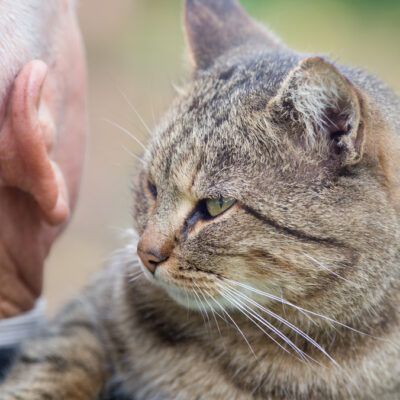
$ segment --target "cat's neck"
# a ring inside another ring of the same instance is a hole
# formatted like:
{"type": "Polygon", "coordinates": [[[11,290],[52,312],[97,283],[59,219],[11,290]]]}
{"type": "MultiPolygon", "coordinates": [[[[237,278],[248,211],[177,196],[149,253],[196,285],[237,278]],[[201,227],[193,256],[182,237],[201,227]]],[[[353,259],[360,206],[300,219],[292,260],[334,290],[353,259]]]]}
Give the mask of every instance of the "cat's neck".
{"type": "MultiPolygon", "coordinates": [[[[400,356],[398,339],[395,334],[399,313],[395,306],[399,300],[393,297],[382,299],[381,309],[373,313],[367,310],[348,326],[318,322],[314,316],[314,324],[310,319],[308,326],[304,323],[297,325],[298,331],[272,318],[263,320],[272,324],[270,330],[253,316],[253,322],[238,311],[205,315],[198,311],[188,310],[178,304],[168,296],[164,290],[143,278],[126,284],[121,302],[130,312],[133,325],[140,329],[142,335],[153,342],[155,351],[162,352],[165,346],[175,348],[177,352],[212,359],[222,372],[238,389],[245,391],[257,387],[259,398],[277,398],[274,393],[280,388],[287,387],[287,381],[293,382],[293,386],[306,384],[311,386],[303,390],[318,391],[318,397],[303,397],[311,399],[330,398],[338,387],[349,388],[353,385],[372,385],[378,378],[385,382],[386,376],[380,377],[381,365],[391,357],[395,360],[400,356]],[[382,348],[389,349],[384,360],[382,357],[382,348]],[[286,339],[277,332],[273,333],[272,323],[286,339]],[[371,376],[365,374],[365,370],[370,371],[371,376]]],[[[286,310],[285,319],[294,325],[299,322],[286,310]]],[[[346,398],[345,394],[342,395],[334,398],[346,398]]],[[[393,288],[393,294],[399,289],[393,288]]],[[[400,371],[392,371],[396,374],[400,371]]]]}

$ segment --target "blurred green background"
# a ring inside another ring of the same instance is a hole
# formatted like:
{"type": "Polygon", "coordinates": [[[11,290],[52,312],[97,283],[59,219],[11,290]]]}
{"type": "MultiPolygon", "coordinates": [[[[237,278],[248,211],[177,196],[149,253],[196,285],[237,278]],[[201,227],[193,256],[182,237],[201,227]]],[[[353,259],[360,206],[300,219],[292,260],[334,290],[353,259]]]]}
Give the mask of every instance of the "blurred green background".
{"type": "MultiPolygon", "coordinates": [[[[123,96],[128,98],[149,126],[153,127],[174,96],[173,86],[182,84],[188,76],[188,68],[182,31],[181,0],[81,0],[79,11],[80,22],[87,49],[89,72],[90,133],[88,141],[88,155],[80,200],[72,223],[56,244],[47,263],[45,290],[50,312],[54,312],[65,300],[74,295],[94,271],[103,266],[111,252],[122,245],[121,232],[131,226],[131,203],[130,186],[135,160],[124,148],[136,154],[140,154],[140,147],[127,135],[104,120],[111,120],[127,129],[144,143],[148,140],[148,134],[123,96]]],[[[365,67],[380,77],[400,93],[400,0],[241,0],[242,4],[251,14],[274,30],[290,47],[305,52],[322,52],[341,62],[365,67]]]]}

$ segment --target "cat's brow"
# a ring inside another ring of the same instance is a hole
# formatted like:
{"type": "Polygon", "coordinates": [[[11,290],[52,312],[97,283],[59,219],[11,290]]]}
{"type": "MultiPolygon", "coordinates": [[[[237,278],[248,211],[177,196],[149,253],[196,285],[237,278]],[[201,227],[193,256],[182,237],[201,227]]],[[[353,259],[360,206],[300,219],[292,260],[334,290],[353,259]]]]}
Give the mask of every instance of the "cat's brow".
{"type": "Polygon", "coordinates": [[[295,237],[301,240],[311,241],[318,243],[324,243],[336,246],[337,247],[348,247],[348,245],[338,240],[333,238],[321,237],[317,237],[296,229],[293,229],[282,225],[272,219],[261,214],[257,211],[247,205],[241,204],[240,206],[242,209],[256,218],[273,227],[277,230],[295,237]]]}

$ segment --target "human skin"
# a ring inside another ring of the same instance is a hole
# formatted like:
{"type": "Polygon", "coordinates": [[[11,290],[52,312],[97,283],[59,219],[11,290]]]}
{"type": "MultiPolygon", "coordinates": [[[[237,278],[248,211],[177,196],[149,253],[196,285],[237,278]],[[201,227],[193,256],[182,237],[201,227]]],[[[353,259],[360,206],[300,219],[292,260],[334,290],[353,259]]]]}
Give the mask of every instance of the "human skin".
{"type": "Polygon", "coordinates": [[[5,101],[5,106],[0,112],[0,318],[12,317],[32,308],[42,292],[44,263],[54,241],[66,226],[77,199],[84,155],[85,137],[87,126],[86,89],[86,66],[83,46],[73,7],[65,1],[60,18],[64,27],[60,28],[56,55],[49,65],[40,60],[33,60],[22,66],[5,101]]]}

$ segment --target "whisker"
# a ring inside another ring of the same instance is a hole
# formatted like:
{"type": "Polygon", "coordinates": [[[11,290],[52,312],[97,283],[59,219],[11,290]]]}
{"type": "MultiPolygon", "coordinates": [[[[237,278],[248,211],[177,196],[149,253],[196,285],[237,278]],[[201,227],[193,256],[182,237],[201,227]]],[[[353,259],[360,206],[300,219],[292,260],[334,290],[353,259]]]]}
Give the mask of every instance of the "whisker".
{"type": "Polygon", "coordinates": [[[190,309],[189,304],[189,297],[187,289],[185,288],[184,290],[186,299],[187,309],[187,320],[189,320],[189,313],[190,309]]]}
{"type": "Polygon", "coordinates": [[[232,322],[243,338],[250,350],[254,357],[255,357],[256,361],[258,361],[257,357],[252,347],[246,337],[242,331],[231,316],[230,315],[220,303],[214,298],[214,300],[221,309],[223,312],[232,322]]]}
{"type": "MultiPolygon", "coordinates": [[[[277,328],[273,324],[266,320],[246,304],[237,299],[234,299],[231,295],[230,298],[239,309],[243,310],[249,313],[261,323],[276,334],[298,354],[302,358],[294,357],[308,364],[307,359],[308,358],[318,364],[320,363],[304,352],[295,345],[293,341],[292,341],[277,328]]],[[[293,355],[278,342],[266,332],[263,332],[280,347],[290,354],[293,355]]]]}
{"type": "Polygon", "coordinates": [[[333,271],[322,263],[306,253],[302,252],[303,255],[309,259],[322,268],[338,278],[351,284],[356,286],[360,286],[359,285],[345,278],[333,271]]]}
{"type": "Polygon", "coordinates": [[[370,336],[366,333],[360,331],[347,325],[333,319],[322,314],[319,314],[313,311],[308,310],[305,308],[296,305],[284,299],[279,297],[272,294],[267,293],[253,287],[240,282],[234,281],[230,279],[223,278],[223,279],[243,288],[251,291],[260,295],[268,298],[272,300],[275,300],[294,308],[299,311],[302,311],[308,314],[314,315],[324,319],[335,324],[337,324],[360,334],[370,336]]]}
{"type": "Polygon", "coordinates": [[[215,315],[213,306],[210,304],[205,295],[202,289],[194,282],[192,282],[196,285],[205,301],[208,305],[209,306],[214,320],[216,324],[217,329],[221,337],[221,333],[220,328],[215,315]]]}
{"type": "MultiPolygon", "coordinates": [[[[285,305],[286,304],[282,303],[282,308],[284,317],[286,317],[286,312],[285,305]]],[[[282,287],[279,287],[280,292],[281,296],[282,298],[283,296],[282,287]]]]}
{"type": "Polygon", "coordinates": [[[131,283],[135,281],[140,278],[143,274],[138,274],[138,275],[134,277],[129,279],[128,282],[131,283]]]}
{"type": "Polygon", "coordinates": [[[331,357],[327,351],[312,338],[296,326],[275,313],[268,309],[262,306],[255,301],[239,291],[233,288],[230,289],[239,296],[245,299],[252,304],[266,313],[279,321],[293,330],[310,343],[322,353],[331,361],[338,367],[341,366],[331,357]]]}
{"type": "MultiPolygon", "coordinates": [[[[249,315],[248,311],[244,308],[245,304],[240,302],[242,304],[240,305],[236,304],[236,300],[232,298],[223,293],[220,292],[220,295],[230,301],[235,303],[238,310],[257,326],[264,334],[274,342],[283,350],[289,354],[293,355],[290,351],[283,346],[268,333],[249,315]]],[[[270,328],[268,321],[260,321],[259,318],[262,319],[262,317],[257,316],[252,313],[251,313],[256,319],[269,329],[274,330],[274,331],[278,329],[274,327],[270,328]]],[[[301,351],[300,349],[297,349],[296,352],[301,351]]],[[[285,339],[284,341],[287,343],[285,339]]]]}
{"type": "Polygon", "coordinates": [[[124,98],[125,100],[128,104],[132,111],[134,111],[134,112],[150,136],[152,136],[152,132],[144,120],[136,109],[128,98],[126,94],[122,91],[122,89],[118,87],[118,89],[121,94],[124,98]]]}
{"type": "Polygon", "coordinates": [[[117,123],[112,121],[108,119],[104,119],[104,121],[115,127],[119,129],[125,133],[131,138],[137,142],[143,149],[145,151],[147,150],[144,144],[134,135],[127,129],[123,127],[117,123]]]}
{"type": "MultiPolygon", "coordinates": [[[[297,310],[308,319],[308,322],[311,322],[313,325],[318,326],[318,323],[311,317],[306,313],[300,310],[297,310]]],[[[286,314],[285,303],[283,302],[281,302],[282,306],[283,314],[286,319],[286,314]]],[[[281,295],[281,298],[283,298],[283,294],[282,289],[283,288],[279,287],[281,295]]]]}
{"type": "Polygon", "coordinates": [[[155,113],[154,107],[154,103],[152,101],[151,103],[151,110],[152,120],[153,126],[156,126],[157,125],[155,113]]]}
{"type": "Polygon", "coordinates": [[[147,165],[146,164],[143,159],[138,156],[129,150],[126,146],[122,145],[121,146],[124,151],[125,151],[131,156],[142,163],[143,165],[147,165]]]}
{"type": "MultiPolygon", "coordinates": [[[[130,268],[127,270],[125,272],[128,277],[130,276],[134,277],[138,275],[143,274],[143,272],[140,266],[138,265],[136,266],[133,267],[135,268],[130,268]]],[[[127,263],[120,263],[124,265],[127,263]]]]}
{"type": "MultiPolygon", "coordinates": [[[[220,317],[225,323],[230,325],[232,326],[226,319],[224,316],[219,313],[218,312],[218,311],[214,309],[216,308],[213,308],[216,315],[220,317]]],[[[204,290],[208,296],[216,302],[215,297],[213,297],[205,288],[204,290]]]]}
{"type": "Polygon", "coordinates": [[[202,291],[202,294],[205,300],[209,306],[214,320],[218,331],[220,336],[222,336],[220,328],[218,321],[216,317],[216,312],[214,311],[214,307],[209,303],[204,293],[202,291]]]}
{"type": "MultiPolygon", "coordinates": [[[[197,291],[193,290],[196,295],[198,298],[201,306],[204,310],[207,319],[208,325],[208,329],[210,333],[211,330],[210,321],[209,316],[207,310],[203,304],[200,298],[196,292],[197,291]]],[[[201,290],[192,277],[192,282],[201,292],[201,290]]]]}
{"type": "Polygon", "coordinates": [[[267,293],[248,285],[232,280],[226,278],[222,278],[226,281],[228,281],[238,286],[240,286],[248,290],[273,300],[283,303],[296,309],[301,312],[313,315],[324,319],[334,324],[336,324],[352,331],[359,334],[374,338],[378,340],[384,340],[386,339],[381,339],[358,330],[324,315],[311,311],[296,305],[284,299],[274,295],[267,293]]]}
{"type": "Polygon", "coordinates": [[[185,95],[186,91],[173,82],[171,82],[172,89],[173,88],[176,92],[177,94],[181,95],[185,95]]]}
{"type": "Polygon", "coordinates": [[[194,299],[195,297],[196,304],[198,304],[199,311],[203,319],[204,323],[204,324],[207,328],[207,325],[205,317],[203,313],[204,310],[202,305],[201,302],[200,298],[197,294],[193,288],[192,291],[195,296],[194,299]]]}

